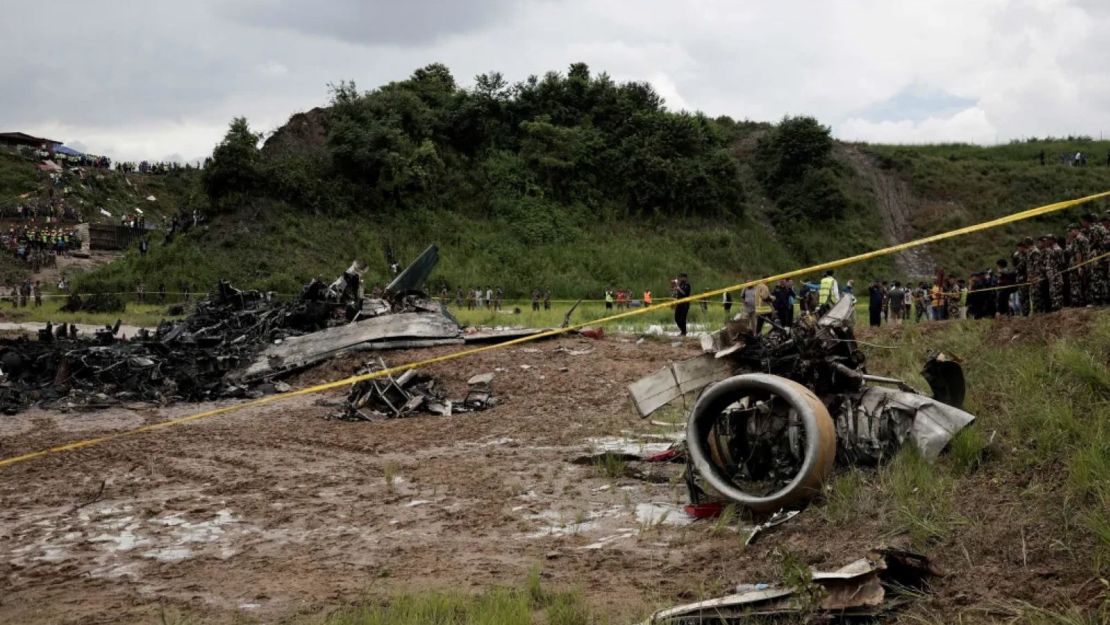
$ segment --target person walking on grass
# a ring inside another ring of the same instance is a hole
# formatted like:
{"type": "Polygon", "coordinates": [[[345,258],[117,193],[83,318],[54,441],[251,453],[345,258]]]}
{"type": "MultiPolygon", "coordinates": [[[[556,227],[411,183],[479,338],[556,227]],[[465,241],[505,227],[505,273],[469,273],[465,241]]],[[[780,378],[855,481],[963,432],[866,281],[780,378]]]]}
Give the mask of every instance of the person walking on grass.
{"type": "Polygon", "coordinates": [[[769,323],[773,323],[773,305],[774,301],[769,288],[765,282],[760,282],[754,287],[756,304],[755,312],[756,314],[754,329],[757,336],[761,334],[765,324],[769,323]]]}
{"type": "Polygon", "coordinates": [[[897,324],[902,322],[904,315],[904,294],[900,281],[895,281],[892,286],[887,295],[888,303],[889,301],[890,320],[897,324]]]}
{"type": "MultiPolygon", "coordinates": [[[[675,305],[675,312],[674,316],[675,322],[681,336],[685,337],[687,334],[687,319],[690,306],[689,302],[682,302],[675,305]]],[[[692,287],[689,281],[686,273],[680,273],[676,281],[673,296],[677,299],[683,299],[689,297],[692,293],[692,287]]]]}
{"type": "Polygon", "coordinates": [[[780,325],[788,328],[793,325],[793,303],[795,296],[792,288],[788,285],[786,280],[780,280],[772,291],[771,295],[773,299],[773,307],[775,311],[780,325]]]}
{"type": "Polygon", "coordinates": [[[869,323],[871,327],[879,327],[882,321],[883,309],[885,298],[879,281],[873,281],[869,287],[868,291],[869,299],[869,323]]]}

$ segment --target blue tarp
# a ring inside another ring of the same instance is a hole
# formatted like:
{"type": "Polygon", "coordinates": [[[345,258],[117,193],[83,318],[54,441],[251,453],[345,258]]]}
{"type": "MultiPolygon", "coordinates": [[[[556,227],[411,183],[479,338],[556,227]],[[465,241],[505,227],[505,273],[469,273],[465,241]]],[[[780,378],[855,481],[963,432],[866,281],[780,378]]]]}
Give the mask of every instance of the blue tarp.
{"type": "Polygon", "coordinates": [[[78,151],[72,148],[63,145],[61,146],[57,146],[54,151],[56,153],[60,153],[69,156],[79,157],[84,156],[84,153],[78,151]]]}

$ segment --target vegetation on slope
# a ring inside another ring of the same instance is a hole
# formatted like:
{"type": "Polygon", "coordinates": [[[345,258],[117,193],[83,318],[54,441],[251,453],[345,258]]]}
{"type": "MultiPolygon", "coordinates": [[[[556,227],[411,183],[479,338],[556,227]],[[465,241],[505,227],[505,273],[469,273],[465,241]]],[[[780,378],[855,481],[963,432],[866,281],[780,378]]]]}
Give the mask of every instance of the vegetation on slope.
{"type": "MultiPolygon", "coordinates": [[[[371,282],[383,282],[388,248],[404,263],[432,242],[444,250],[434,284],[454,287],[499,286],[518,296],[549,287],[559,297],[595,296],[608,286],[662,292],[675,272],[690,272],[696,289],[711,288],[889,245],[871,183],[836,151],[829,130],[811,117],[789,118],[774,126],[667,110],[647,83],[618,83],[579,64],[511,85],[497,72],[478,76],[472,89],[460,88],[446,67],[434,63],[407,78],[364,93],[348,82],[333,86],[331,107],[297,114],[259,148],[260,137],[243,118],[234,120],[202,176],[131,177],[159,179],[158,199],[175,209],[207,212],[210,224],[140,258],[135,255],[79,281],[79,288],[133,289],[138,282],[207,285],[224,276],[244,286],[289,292],[313,276],[331,276],[356,256],[372,264],[371,282]]],[[[916,234],[931,234],[1033,206],[1110,188],[1110,171],[1100,160],[1110,143],[1077,139],[1028,142],[988,148],[959,145],[925,146],[861,146],[885,176],[905,181],[911,192],[911,225],[916,234]],[[1063,167],[1055,155],[1078,150],[1093,155],[1089,167],[1063,167]],[[1046,151],[1048,165],[1039,166],[1039,151],[1046,151]]],[[[1080,212],[1075,211],[933,246],[935,263],[959,274],[981,268],[1008,254],[1015,238],[1048,230],[1058,232],[1080,212]]],[[[135,203],[135,192],[113,175],[89,184],[106,187],[86,201],[111,203],[116,213],[135,203]]],[[[843,279],[902,278],[889,258],[842,271],[843,279]]]]}
{"type": "MultiPolygon", "coordinates": [[[[360,94],[350,82],[334,86],[331,108],[294,116],[295,140],[283,128],[260,150],[258,137],[243,118],[234,120],[202,180],[214,214],[210,227],[167,246],[156,246],[146,258],[130,258],[80,282],[80,288],[131,288],[137,281],[207,284],[222,276],[246,285],[288,291],[315,275],[331,275],[356,256],[372,263],[382,281],[387,247],[407,261],[429,243],[439,243],[445,254],[435,279],[452,287],[501,286],[514,295],[545,287],[562,296],[596,295],[609,286],[666,291],[668,280],[681,270],[690,273],[698,287],[713,287],[867,249],[876,238],[853,226],[875,220],[874,208],[847,191],[851,172],[832,163],[829,131],[810,118],[782,125],[758,143],[759,160],[771,163],[756,176],[730,148],[737,141],[766,126],[667,111],[650,86],[640,83],[616,84],[605,75],[592,76],[584,64],[574,64],[565,77],[554,72],[509,86],[499,74],[480,75],[473,90],[460,89],[445,67],[435,64],[416,71],[410,79],[360,94]],[[749,205],[765,191],[791,207],[788,220],[759,205],[749,216],[749,205]],[[863,235],[826,236],[842,224],[863,235]]],[[[860,270],[875,276],[891,267],[882,260],[860,270]]]]}
{"type": "MultiPolygon", "coordinates": [[[[961,144],[914,146],[861,145],[863,149],[872,154],[887,173],[907,181],[918,202],[913,215],[914,226],[921,234],[933,234],[988,220],[1033,207],[1110,190],[1110,169],[1104,160],[1110,151],[1110,142],[1081,138],[1035,140],[988,147],[961,144]],[[1074,167],[1061,162],[1059,155],[1085,152],[1092,157],[1086,167],[1074,167]],[[1042,150],[1045,155],[1045,166],[1039,163],[1042,150]]],[[[1063,235],[1067,224],[1086,212],[1105,211],[1110,203],[1101,201],[1084,207],[937,244],[931,247],[934,259],[943,267],[963,273],[988,268],[999,257],[1009,258],[1017,238],[1047,234],[1063,235]]]]}

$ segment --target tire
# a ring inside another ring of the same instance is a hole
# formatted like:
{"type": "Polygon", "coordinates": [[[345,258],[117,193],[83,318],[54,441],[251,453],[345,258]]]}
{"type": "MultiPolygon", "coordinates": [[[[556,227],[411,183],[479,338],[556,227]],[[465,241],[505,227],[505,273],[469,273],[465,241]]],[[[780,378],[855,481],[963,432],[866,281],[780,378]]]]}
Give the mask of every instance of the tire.
{"type": "Polygon", "coordinates": [[[726,379],[712,386],[699,398],[692,411],[687,426],[687,443],[689,456],[698,474],[719,494],[756,512],[771,512],[807,501],[819,493],[823,483],[833,472],[836,449],[836,437],[834,424],[824,404],[807,388],[786,378],[767,374],[745,374],[726,379]],[[753,392],[764,392],[773,394],[785,400],[799,415],[806,434],[806,448],[801,468],[788,484],[776,492],[763,496],[755,495],[745,492],[735,484],[714,459],[715,451],[709,443],[709,434],[721,413],[741,397],[753,392]]]}

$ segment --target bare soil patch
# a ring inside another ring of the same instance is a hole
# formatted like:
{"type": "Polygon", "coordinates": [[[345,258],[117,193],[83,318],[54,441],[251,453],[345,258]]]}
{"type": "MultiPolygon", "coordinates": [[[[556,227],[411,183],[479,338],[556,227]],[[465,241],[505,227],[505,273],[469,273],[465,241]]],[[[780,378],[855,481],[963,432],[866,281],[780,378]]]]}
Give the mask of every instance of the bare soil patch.
{"type": "MultiPolygon", "coordinates": [[[[815,506],[746,549],[741,534],[716,529],[711,521],[691,523],[678,511],[686,496],[676,465],[643,465],[658,480],[607,477],[595,467],[570,462],[614,436],[664,444],[669,430],[634,417],[624,386],[671,360],[695,353],[698,345],[619,336],[597,341],[570,337],[492,352],[430,368],[454,395],[463,393],[469,376],[496,370],[493,386],[502,404],[482,413],[365,423],[325,420],[344,391],[306,396],[0,468],[0,623],[151,623],[164,603],[206,622],[271,621],[315,614],[378,590],[474,589],[521,582],[535,565],[549,584],[581,587],[588,600],[619,623],[643,616],[651,608],[725,592],[735,584],[777,581],[779,555],[789,551],[823,568],[845,565],[878,544],[905,546],[902,536],[882,536],[879,526],[832,527],[815,506]]],[[[1034,516],[1028,501],[1039,479],[1021,486],[984,470],[958,500],[974,512],[975,523],[930,553],[948,572],[927,605],[951,614],[987,609],[1001,598],[1019,598],[1041,605],[1083,593],[1085,567],[1053,546],[1053,519],[1034,516]]],[[[207,405],[161,407],[142,405],[84,414],[34,411],[0,419],[0,457],[202,411],[207,405]]],[[[302,374],[292,382],[297,387],[350,374],[360,361],[349,357],[302,374]]],[[[445,348],[389,354],[390,362],[407,362],[452,350],[445,348]]]]}

